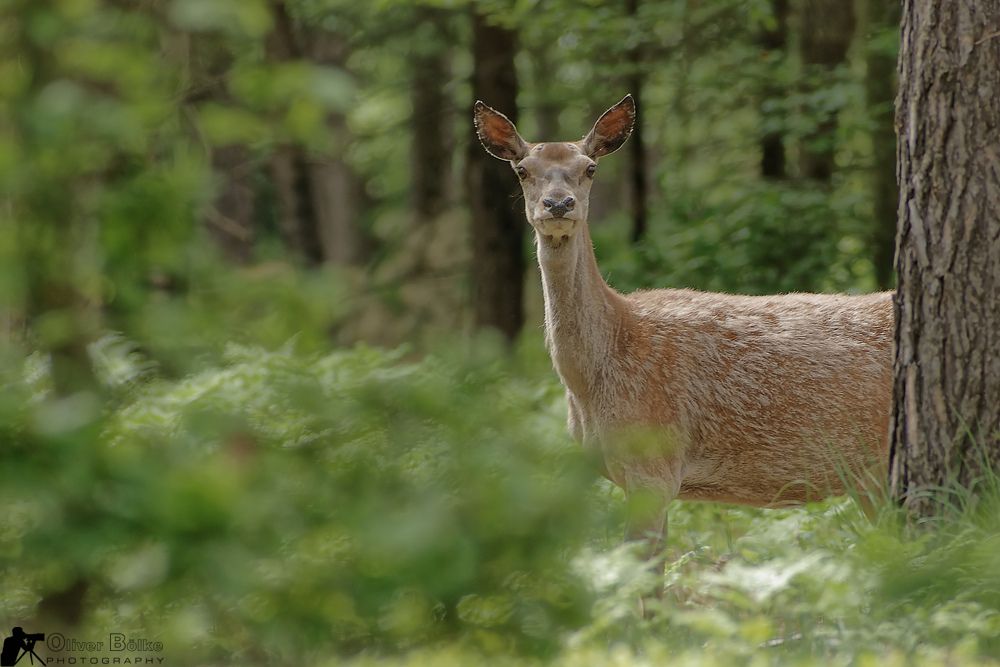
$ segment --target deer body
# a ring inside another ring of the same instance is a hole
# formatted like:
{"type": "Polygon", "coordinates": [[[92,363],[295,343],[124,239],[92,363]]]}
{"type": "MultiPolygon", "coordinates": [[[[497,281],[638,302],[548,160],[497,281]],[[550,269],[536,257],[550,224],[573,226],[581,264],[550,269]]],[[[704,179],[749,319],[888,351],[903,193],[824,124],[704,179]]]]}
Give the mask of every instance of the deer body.
{"type": "Polygon", "coordinates": [[[845,480],[865,487],[885,473],[891,392],[892,301],[889,293],[858,296],[807,294],[740,296],[666,288],[623,295],[607,286],[597,266],[587,225],[587,201],[597,158],[616,150],[627,139],[634,117],[634,105],[628,96],[599,120],[589,135],[577,143],[528,144],[504,116],[478,103],[475,116],[480,139],[491,154],[510,161],[521,179],[528,219],[534,227],[544,292],[546,342],[556,370],[566,388],[570,431],[603,465],[605,475],[625,490],[631,507],[626,539],[646,538],[656,547],[663,538],[666,505],[674,498],[765,506],[794,504],[845,492],[845,480]]]}

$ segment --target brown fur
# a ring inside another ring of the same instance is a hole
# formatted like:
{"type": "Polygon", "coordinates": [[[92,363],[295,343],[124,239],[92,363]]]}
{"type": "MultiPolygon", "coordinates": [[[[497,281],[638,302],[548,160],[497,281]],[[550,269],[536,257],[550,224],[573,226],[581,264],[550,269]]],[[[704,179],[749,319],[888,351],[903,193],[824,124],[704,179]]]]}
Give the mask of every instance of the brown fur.
{"type": "Polygon", "coordinates": [[[845,492],[845,483],[875,491],[885,475],[892,375],[890,350],[893,322],[891,293],[856,296],[812,294],[741,296],[677,289],[658,289],[622,295],[607,286],[598,270],[587,226],[587,203],[592,180],[586,169],[625,142],[634,121],[634,104],[629,96],[599,119],[586,139],[571,143],[528,144],[504,116],[478,103],[475,123],[486,150],[511,163],[522,179],[527,216],[535,230],[544,291],[546,340],[555,368],[566,387],[570,430],[583,447],[603,460],[606,476],[623,488],[634,506],[626,539],[646,537],[655,544],[663,537],[665,507],[673,498],[734,503],[765,507],[799,503],[845,492]],[[548,215],[544,200],[561,201],[572,196],[576,205],[563,215],[548,215]]]}

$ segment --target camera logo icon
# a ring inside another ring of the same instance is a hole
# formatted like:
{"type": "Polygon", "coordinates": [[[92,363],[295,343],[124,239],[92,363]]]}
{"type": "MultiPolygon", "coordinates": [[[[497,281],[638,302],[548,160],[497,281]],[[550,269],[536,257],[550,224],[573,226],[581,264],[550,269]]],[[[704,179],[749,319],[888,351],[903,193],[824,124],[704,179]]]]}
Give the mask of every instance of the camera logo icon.
{"type": "Polygon", "coordinates": [[[45,637],[44,633],[25,633],[21,627],[13,627],[12,636],[5,638],[0,653],[0,667],[14,667],[25,655],[29,656],[29,662],[34,665],[34,660],[38,658],[40,665],[45,663],[34,650],[35,642],[44,641],[45,637]]]}

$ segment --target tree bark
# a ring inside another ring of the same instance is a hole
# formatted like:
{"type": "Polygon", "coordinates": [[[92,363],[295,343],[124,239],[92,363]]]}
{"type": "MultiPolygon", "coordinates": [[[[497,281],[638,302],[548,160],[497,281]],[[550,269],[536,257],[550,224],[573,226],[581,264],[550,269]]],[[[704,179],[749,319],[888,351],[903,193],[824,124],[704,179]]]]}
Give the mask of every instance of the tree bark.
{"type": "Polygon", "coordinates": [[[942,515],[957,498],[939,489],[973,488],[988,465],[995,471],[1000,451],[1000,175],[1000,4],[959,0],[906,0],[903,9],[896,122],[898,129],[899,219],[893,413],[890,425],[890,492],[916,516],[942,515]]]}
{"type": "MultiPolygon", "coordinates": [[[[801,52],[803,64],[809,69],[823,73],[829,73],[846,60],[847,53],[854,33],[855,21],[852,0],[804,0],[802,5],[801,30],[801,52]]],[[[835,139],[837,122],[835,110],[820,109],[815,111],[820,115],[817,126],[804,140],[800,157],[800,172],[804,177],[827,183],[834,173],[835,139]]]]}
{"type": "Polygon", "coordinates": [[[890,289],[895,285],[893,267],[896,239],[898,198],[899,190],[896,180],[896,146],[894,130],[893,102],[896,90],[896,58],[883,39],[877,39],[889,31],[898,32],[901,6],[898,0],[873,0],[869,3],[868,32],[876,38],[874,43],[868,45],[866,56],[866,90],[868,110],[872,123],[873,160],[871,179],[874,215],[871,237],[872,259],[879,289],[890,289]]]}
{"type": "MultiPolygon", "coordinates": [[[[518,181],[509,165],[490,156],[481,147],[470,119],[469,125],[471,136],[467,158],[466,179],[472,216],[473,264],[472,272],[474,324],[477,329],[490,327],[500,330],[511,343],[522,329],[524,319],[522,299],[526,262],[523,248],[526,224],[518,181]]],[[[473,70],[472,79],[473,97],[502,112],[515,123],[517,119],[517,80],[514,61],[516,53],[516,37],[513,31],[488,23],[483,16],[473,12],[473,70]]]]}

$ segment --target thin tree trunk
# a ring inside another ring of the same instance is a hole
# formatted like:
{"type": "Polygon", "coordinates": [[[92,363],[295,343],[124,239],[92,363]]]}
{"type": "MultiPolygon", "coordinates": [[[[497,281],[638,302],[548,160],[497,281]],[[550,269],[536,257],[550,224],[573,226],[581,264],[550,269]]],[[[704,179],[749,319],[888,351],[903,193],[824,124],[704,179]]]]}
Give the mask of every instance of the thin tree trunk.
{"type": "MultiPolygon", "coordinates": [[[[646,234],[648,224],[647,193],[646,152],[642,126],[642,92],[644,77],[642,65],[645,60],[641,43],[637,44],[628,54],[631,66],[628,81],[629,88],[639,113],[634,124],[628,147],[628,176],[632,221],[631,240],[634,244],[640,242],[646,234]]],[[[640,0],[627,0],[626,14],[634,20],[638,18],[640,0]]]]}
{"type": "MultiPolygon", "coordinates": [[[[303,161],[306,171],[316,234],[321,247],[320,254],[324,261],[345,265],[362,265],[368,258],[367,237],[361,225],[361,211],[365,200],[363,184],[341,155],[310,155],[300,147],[305,157],[303,161]]],[[[312,62],[319,65],[345,69],[350,51],[347,36],[338,32],[317,28],[307,31],[305,38],[305,56],[312,62]]],[[[336,138],[345,141],[349,134],[346,117],[339,113],[329,113],[326,120],[327,126],[336,138]]]]}
{"type": "MultiPolygon", "coordinates": [[[[867,72],[866,77],[867,104],[872,123],[873,161],[871,178],[874,214],[871,243],[876,279],[880,289],[888,289],[894,286],[893,266],[896,240],[898,198],[899,190],[896,180],[896,149],[893,107],[896,88],[896,59],[882,39],[868,46],[866,57],[867,72]]],[[[869,34],[878,36],[890,30],[898,33],[900,18],[900,0],[871,0],[869,4],[869,34]]]]}
{"type": "MultiPolygon", "coordinates": [[[[448,205],[448,185],[450,181],[453,151],[451,129],[451,100],[445,88],[451,77],[449,51],[442,36],[441,39],[415,45],[416,52],[412,62],[413,79],[411,92],[412,108],[412,132],[411,163],[413,209],[418,223],[429,221],[444,212],[448,205]]],[[[417,10],[419,23],[437,27],[445,21],[445,11],[421,6],[417,10]]]]}
{"type": "MultiPolygon", "coordinates": [[[[775,27],[762,29],[760,39],[762,48],[770,61],[784,60],[787,47],[789,0],[772,0],[772,13],[775,27]]],[[[761,158],[760,167],[762,177],[769,179],[779,180],[787,178],[786,155],[783,132],[770,128],[761,135],[761,158]]],[[[775,83],[774,79],[770,79],[764,85],[762,93],[763,102],[783,97],[788,92],[775,83]]],[[[765,121],[770,113],[762,108],[761,114],[765,121]]]]}
{"type": "Polygon", "coordinates": [[[955,501],[937,489],[970,488],[982,477],[985,457],[993,469],[1000,458],[1000,225],[1000,104],[1000,4],[959,0],[906,0],[903,10],[897,113],[900,198],[899,249],[897,253],[896,343],[894,367],[894,403],[890,431],[891,492],[916,515],[929,516],[947,511],[938,501],[955,501]]]}
{"type": "Polygon", "coordinates": [[[532,63],[532,81],[536,100],[535,113],[539,141],[557,141],[561,139],[559,117],[565,101],[559,98],[557,83],[557,69],[551,59],[550,43],[542,42],[531,47],[529,53],[532,63]]]}
{"type": "MultiPolygon", "coordinates": [[[[96,256],[96,221],[86,214],[84,202],[93,195],[95,181],[108,176],[80,171],[58,177],[46,173],[24,181],[25,189],[5,205],[12,206],[10,219],[15,226],[15,237],[24,273],[24,307],[38,350],[50,358],[51,402],[76,397],[84,398],[83,406],[102,398],[103,390],[89,354],[89,346],[100,335],[102,320],[100,308],[91,295],[85,294],[82,285],[100,276],[91,258],[96,256]]],[[[33,18],[28,9],[26,21],[9,21],[6,38],[16,45],[27,86],[22,103],[37,99],[52,82],[61,80],[63,76],[51,51],[43,46],[39,37],[26,29],[48,10],[41,8],[33,18]]],[[[78,567],[72,567],[70,582],[63,582],[60,589],[47,591],[37,605],[38,616],[64,627],[74,626],[82,620],[84,595],[88,587],[86,576],[78,567]]],[[[84,418],[81,423],[59,429],[57,439],[85,448],[98,434],[103,417],[102,410],[83,410],[70,423],[84,418]]],[[[25,113],[10,114],[7,130],[19,135],[26,151],[50,151],[53,143],[25,113]]],[[[45,444],[37,448],[36,456],[51,455],[55,450],[45,444]]],[[[40,438],[40,431],[25,434],[28,439],[40,438]]]]}
{"type": "MultiPolygon", "coordinates": [[[[215,198],[205,211],[203,221],[211,238],[226,257],[234,262],[247,262],[251,259],[255,237],[255,215],[256,193],[252,184],[253,168],[251,152],[246,145],[212,146],[210,160],[220,186],[215,198]]],[[[210,100],[219,103],[231,103],[231,98],[227,84],[229,71],[234,58],[216,35],[192,34],[188,41],[192,66],[192,91],[187,98],[189,102],[210,100]]]]}
{"type": "MultiPolygon", "coordinates": [[[[479,329],[490,327],[500,330],[510,342],[515,339],[523,326],[523,282],[526,265],[523,248],[526,224],[522,202],[519,198],[519,184],[510,166],[488,155],[480,145],[470,121],[471,137],[467,159],[466,175],[472,219],[473,253],[473,294],[474,326],[479,329]]],[[[473,97],[506,114],[513,122],[517,120],[517,82],[514,60],[516,53],[516,37],[513,31],[487,23],[483,16],[473,13],[473,97]]]]}
{"type": "MultiPolygon", "coordinates": [[[[269,169],[277,192],[280,232],[286,244],[292,251],[311,265],[327,262],[342,264],[360,264],[366,260],[365,239],[360,223],[362,185],[347,163],[340,156],[314,155],[300,145],[284,145],[274,151],[269,161],[269,169]]],[[[307,59],[316,64],[334,67],[344,67],[348,53],[347,39],[342,35],[322,29],[304,31],[298,30],[283,1],[271,1],[271,8],[274,27],[265,44],[267,58],[273,62],[285,62],[298,59],[307,59]]],[[[346,137],[348,133],[344,116],[331,113],[327,118],[327,124],[334,136],[346,137]]]]}
{"type": "Polygon", "coordinates": [[[277,193],[279,218],[278,222],[279,232],[287,248],[310,265],[320,264],[324,260],[323,247],[319,234],[312,199],[312,185],[309,179],[309,169],[300,146],[286,145],[276,148],[270,157],[268,166],[277,193]]]}
{"type": "Polygon", "coordinates": [[[207,215],[209,233],[218,246],[231,261],[245,263],[251,261],[255,234],[254,226],[256,193],[252,183],[253,169],[252,159],[249,148],[243,144],[215,147],[212,151],[212,167],[222,178],[223,185],[207,215]]]}
{"type": "MultiPolygon", "coordinates": [[[[312,195],[312,189],[306,155],[301,146],[288,144],[276,148],[270,157],[268,167],[275,186],[278,208],[278,228],[285,245],[308,264],[315,265],[323,262],[324,256],[312,195]]],[[[283,0],[269,3],[274,26],[265,43],[265,53],[268,61],[281,63],[304,58],[304,48],[283,0]]]]}
{"type": "MultiPolygon", "coordinates": [[[[802,4],[801,29],[801,48],[802,60],[806,68],[828,73],[844,62],[854,33],[855,21],[852,0],[804,0],[802,4]]],[[[803,177],[827,183],[834,173],[835,137],[837,124],[836,111],[828,111],[820,111],[826,115],[819,119],[817,127],[804,140],[800,157],[800,170],[803,177]]]]}

